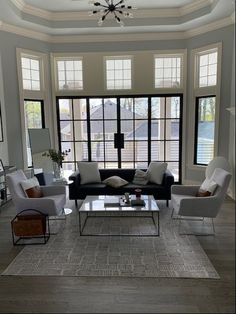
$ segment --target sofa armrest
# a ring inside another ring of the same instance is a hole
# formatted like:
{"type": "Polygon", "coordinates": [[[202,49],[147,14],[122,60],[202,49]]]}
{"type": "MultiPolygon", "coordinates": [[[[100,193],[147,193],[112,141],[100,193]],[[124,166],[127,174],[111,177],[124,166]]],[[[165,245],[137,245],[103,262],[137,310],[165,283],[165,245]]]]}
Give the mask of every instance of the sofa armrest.
{"type": "Polygon", "coordinates": [[[74,181],[74,183],[79,184],[80,184],[80,174],[78,169],[77,171],[76,171],[69,176],[69,180],[74,181]]]}
{"type": "Polygon", "coordinates": [[[173,185],[174,181],[174,177],[172,173],[168,170],[166,170],[163,177],[162,185],[166,187],[170,187],[169,188],[173,185]]]}
{"type": "Polygon", "coordinates": [[[78,191],[80,184],[80,174],[78,169],[77,171],[76,171],[70,175],[69,180],[73,181],[73,183],[69,184],[69,199],[74,200],[78,199],[78,191]]]}

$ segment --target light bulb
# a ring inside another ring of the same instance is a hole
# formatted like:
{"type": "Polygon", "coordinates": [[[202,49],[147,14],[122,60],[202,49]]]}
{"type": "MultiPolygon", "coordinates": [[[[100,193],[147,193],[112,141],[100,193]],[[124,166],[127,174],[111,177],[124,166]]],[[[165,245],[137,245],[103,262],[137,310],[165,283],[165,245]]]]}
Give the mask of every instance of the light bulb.
{"type": "Polygon", "coordinates": [[[103,21],[102,16],[98,21],[98,25],[101,26],[103,25],[103,21]]]}

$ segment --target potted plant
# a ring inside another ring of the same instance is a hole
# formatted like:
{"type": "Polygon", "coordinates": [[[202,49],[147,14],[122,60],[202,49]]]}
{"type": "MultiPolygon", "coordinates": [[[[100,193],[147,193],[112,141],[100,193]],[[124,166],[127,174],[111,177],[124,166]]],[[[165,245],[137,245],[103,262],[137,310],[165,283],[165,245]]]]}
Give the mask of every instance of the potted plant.
{"type": "Polygon", "coordinates": [[[66,150],[67,151],[62,151],[58,150],[58,151],[54,149],[49,149],[48,151],[43,153],[42,156],[44,156],[48,157],[52,160],[53,164],[53,167],[54,175],[56,179],[61,178],[61,171],[62,163],[65,157],[66,156],[67,156],[70,151],[70,149],[66,150]]]}

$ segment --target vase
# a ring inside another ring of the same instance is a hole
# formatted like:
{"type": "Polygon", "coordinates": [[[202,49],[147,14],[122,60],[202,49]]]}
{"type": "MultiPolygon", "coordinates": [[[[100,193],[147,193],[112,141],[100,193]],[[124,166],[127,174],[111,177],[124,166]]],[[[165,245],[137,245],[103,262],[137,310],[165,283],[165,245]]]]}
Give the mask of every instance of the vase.
{"type": "Polygon", "coordinates": [[[60,179],[61,177],[61,168],[59,164],[55,162],[53,162],[53,170],[55,179],[60,179]]]}

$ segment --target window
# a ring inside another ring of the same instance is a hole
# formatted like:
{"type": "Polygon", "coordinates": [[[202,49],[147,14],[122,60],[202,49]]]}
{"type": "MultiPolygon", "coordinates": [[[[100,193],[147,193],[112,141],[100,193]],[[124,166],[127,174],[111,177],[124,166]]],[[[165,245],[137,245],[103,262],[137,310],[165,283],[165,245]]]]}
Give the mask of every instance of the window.
{"type": "Polygon", "coordinates": [[[28,129],[31,128],[43,128],[45,127],[43,101],[41,100],[25,100],[24,103],[25,124],[26,136],[27,156],[28,167],[32,167],[32,161],[31,152],[28,134],[28,129]]]}
{"type": "Polygon", "coordinates": [[[74,170],[76,167],[76,162],[82,160],[97,161],[100,168],[139,168],[143,169],[147,168],[150,161],[164,161],[168,163],[168,167],[174,175],[176,183],[181,180],[181,128],[182,106],[182,96],[178,95],[172,96],[162,96],[125,97],[123,96],[108,98],[97,98],[57,97],[59,136],[59,146],[62,151],[71,149],[63,163],[64,170],[74,170]]]}
{"type": "Polygon", "coordinates": [[[40,75],[40,60],[36,58],[27,56],[22,56],[21,59],[22,76],[23,84],[23,89],[26,90],[39,91],[41,90],[40,75]]]}
{"type": "Polygon", "coordinates": [[[116,58],[106,58],[106,86],[108,90],[114,90],[131,89],[132,85],[131,72],[132,74],[132,59],[129,57],[118,57],[116,58]]]}
{"type": "Polygon", "coordinates": [[[182,55],[175,55],[177,56],[169,55],[158,55],[160,56],[155,56],[155,88],[177,88],[182,86],[183,73],[182,69],[183,57],[182,55]]]}
{"type": "Polygon", "coordinates": [[[58,89],[61,90],[82,90],[83,88],[83,75],[82,60],[81,58],[77,59],[58,59],[58,57],[56,61],[57,69],[57,75],[58,89]]]}
{"type": "Polygon", "coordinates": [[[191,67],[192,76],[190,84],[191,87],[192,101],[190,105],[192,106],[191,111],[193,113],[191,117],[190,125],[194,125],[189,136],[189,143],[191,143],[191,150],[189,154],[189,163],[192,169],[203,170],[203,166],[207,166],[212,159],[218,154],[219,111],[220,91],[221,71],[222,43],[215,43],[210,45],[192,50],[191,55],[191,67]]]}
{"type": "Polygon", "coordinates": [[[205,97],[197,97],[196,102],[196,107],[195,140],[195,153],[194,160],[195,164],[202,165],[207,165],[211,161],[214,156],[215,124],[216,96],[207,96],[205,97]]]}
{"type": "Polygon", "coordinates": [[[198,74],[199,72],[198,79],[198,87],[202,87],[213,86],[217,85],[217,61],[218,53],[216,49],[211,50],[203,52],[202,53],[198,55],[198,74]]]}

